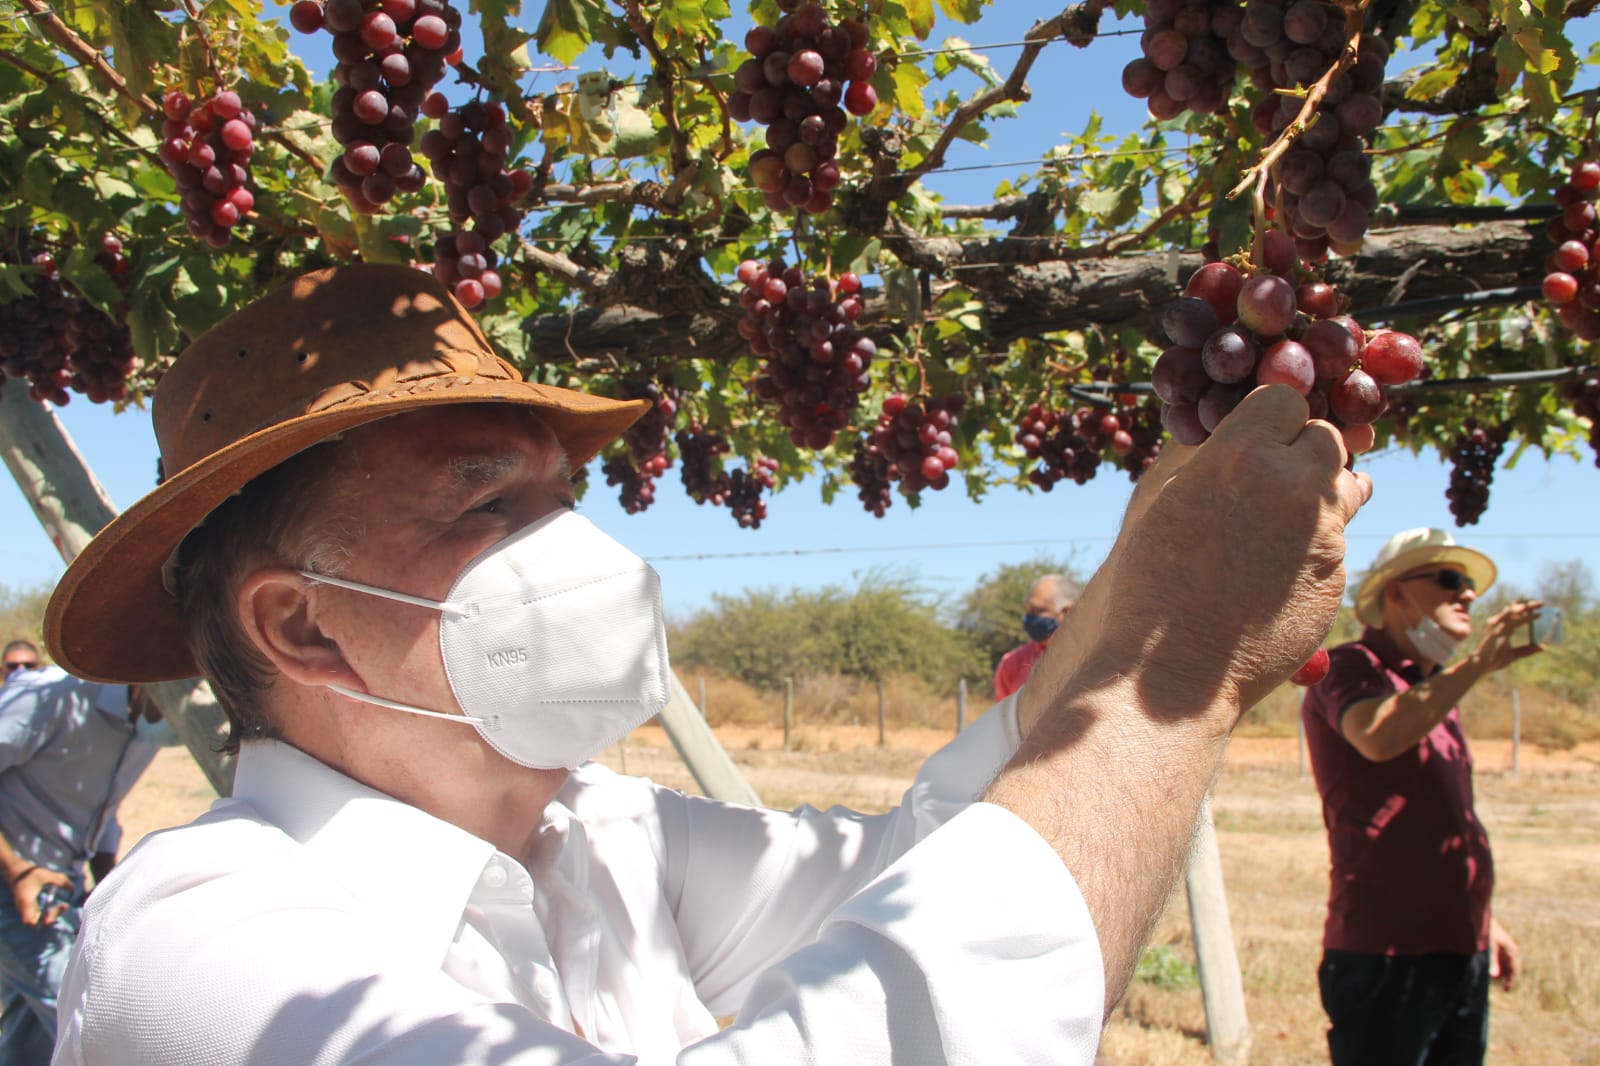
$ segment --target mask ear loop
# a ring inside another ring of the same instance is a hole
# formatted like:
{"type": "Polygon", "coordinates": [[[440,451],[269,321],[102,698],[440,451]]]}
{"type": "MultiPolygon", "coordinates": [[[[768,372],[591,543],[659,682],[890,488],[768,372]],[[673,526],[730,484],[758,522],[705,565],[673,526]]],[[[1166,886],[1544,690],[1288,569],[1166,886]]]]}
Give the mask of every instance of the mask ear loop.
{"type": "MultiPolygon", "coordinates": [[[[457,605],[384,589],[306,570],[297,570],[300,575],[316,582],[439,611],[445,614],[461,617],[467,615],[468,611],[457,605]]],[[[454,714],[425,709],[352,689],[338,684],[329,683],[324,687],[353,700],[416,715],[475,725],[486,724],[488,719],[462,714],[454,714]]]]}
{"type": "Polygon", "coordinates": [[[411,714],[470,724],[486,724],[488,719],[462,714],[460,715],[424,709],[370,694],[357,691],[341,685],[329,683],[325,687],[351,699],[411,714]]]}
{"type": "Polygon", "coordinates": [[[469,613],[464,607],[445,601],[439,601],[385,589],[306,570],[297,570],[300,575],[316,582],[368,594],[398,602],[424,607],[460,617],[469,613]]]}

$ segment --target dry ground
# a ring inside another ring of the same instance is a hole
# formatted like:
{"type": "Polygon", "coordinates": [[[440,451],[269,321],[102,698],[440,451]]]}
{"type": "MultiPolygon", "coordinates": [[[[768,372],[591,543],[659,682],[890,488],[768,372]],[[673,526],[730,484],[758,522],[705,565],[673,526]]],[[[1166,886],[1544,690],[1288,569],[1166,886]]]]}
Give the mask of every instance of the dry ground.
{"type": "MultiPolygon", "coordinates": [[[[1517,775],[1512,775],[1509,741],[1475,740],[1480,812],[1494,839],[1498,867],[1497,914],[1521,944],[1527,972],[1517,990],[1494,992],[1490,1063],[1560,1066],[1600,1063],[1600,744],[1588,743],[1559,753],[1523,746],[1517,775]]],[[[1326,881],[1326,848],[1314,786],[1299,774],[1296,739],[1239,737],[1234,743],[1214,804],[1232,923],[1240,957],[1252,1032],[1251,1063],[1260,1066],[1325,1063],[1323,1020],[1314,983],[1326,881]]],[[[774,728],[719,727],[719,737],[767,803],[777,806],[842,804],[875,811],[895,803],[923,757],[950,736],[947,731],[903,730],[892,733],[888,749],[877,749],[876,728],[814,727],[797,731],[788,754],[774,728]]],[[[1113,1065],[1200,1066],[1211,1062],[1204,1040],[1204,1008],[1193,978],[1193,948],[1182,894],[1178,894],[1158,925],[1152,947],[1163,966],[1129,992],[1106,1034],[1102,1058],[1113,1065]]],[[[149,830],[185,821],[208,806],[213,794],[185,751],[165,750],[123,807],[128,846],[149,830]]],[[[660,730],[649,725],[604,755],[605,763],[681,787],[694,787],[660,730]]]]}

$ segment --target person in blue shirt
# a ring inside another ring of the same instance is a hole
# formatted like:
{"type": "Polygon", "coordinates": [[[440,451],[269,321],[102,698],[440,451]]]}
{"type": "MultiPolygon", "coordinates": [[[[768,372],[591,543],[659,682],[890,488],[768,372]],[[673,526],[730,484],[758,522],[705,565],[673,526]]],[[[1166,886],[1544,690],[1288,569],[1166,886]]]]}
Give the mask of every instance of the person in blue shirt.
{"type": "Polygon", "coordinates": [[[0,1066],[36,1066],[50,1061],[56,1030],[56,995],[79,925],[87,886],[85,865],[97,883],[114,865],[121,832],[116,810],[162,745],[175,740],[152,701],[138,687],[87,682],[39,661],[36,648],[31,663],[11,654],[22,642],[13,642],[5,648],[6,682],[0,690],[0,870],[10,891],[0,892],[0,1066]]]}

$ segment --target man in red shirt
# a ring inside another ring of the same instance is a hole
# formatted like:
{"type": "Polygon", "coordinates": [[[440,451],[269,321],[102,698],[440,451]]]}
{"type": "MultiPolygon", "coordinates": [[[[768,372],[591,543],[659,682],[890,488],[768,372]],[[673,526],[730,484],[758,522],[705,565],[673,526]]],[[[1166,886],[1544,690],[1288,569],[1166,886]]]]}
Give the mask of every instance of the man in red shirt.
{"type": "Polygon", "coordinates": [[[1025,603],[1023,625],[1030,641],[1005,654],[997,667],[994,679],[995,700],[1000,700],[1021,689],[1036,664],[1042,656],[1051,637],[1079,598],[1079,591],[1075,582],[1065,574],[1055,573],[1038,578],[1031,587],[1025,603]]]}
{"type": "Polygon", "coordinates": [[[1367,627],[1360,639],[1332,650],[1329,674],[1305,694],[1301,712],[1330,842],[1331,885],[1319,982],[1330,1025],[1328,1037],[1333,1066],[1481,1064],[1487,1044],[1489,982],[1498,977],[1509,990],[1520,966],[1517,945],[1490,913],[1493,867],[1487,834],[1474,811],[1471,758],[1456,704],[1479,679],[1541,648],[1512,640],[1540,613],[1538,601],[1518,602],[1489,618],[1476,649],[1457,658],[1453,652],[1472,633],[1471,604],[1495,581],[1496,567],[1484,554],[1457,545],[1444,530],[1416,529],[1397,534],[1384,546],[1356,592],[1356,615],[1367,627]]]}

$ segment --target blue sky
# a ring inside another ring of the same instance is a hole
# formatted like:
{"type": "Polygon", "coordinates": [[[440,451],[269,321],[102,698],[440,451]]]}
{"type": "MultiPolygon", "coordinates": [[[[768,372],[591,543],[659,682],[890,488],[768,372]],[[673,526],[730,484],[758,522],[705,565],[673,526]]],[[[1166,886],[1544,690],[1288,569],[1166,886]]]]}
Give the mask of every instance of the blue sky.
{"type": "MultiPolygon", "coordinates": [[[[668,612],[677,617],[709,605],[713,596],[758,588],[806,588],[852,583],[876,570],[913,579],[934,595],[953,600],[1001,565],[1023,563],[1044,556],[1069,560],[1079,571],[1090,572],[1109,547],[1132,485],[1107,466],[1088,486],[1060,485],[1049,495],[997,488],[977,504],[952,490],[924,494],[924,506],[913,512],[899,496],[884,519],[874,519],[847,490],[824,507],[815,477],[790,486],[769,501],[769,519],[758,532],[738,529],[725,509],[697,506],[683,494],[676,468],[658,483],[657,504],[640,516],[625,515],[601,477],[592,477],[583,513],[652,562],[662,574],[668,612]]],[[[1391,532],[1418,525],[1440,526],[1496,558],[1508,583],[1531,590],[1545,565],[1581,558],[1600,571],[1600,471],[1586,448],[1582,460],[1526,454],[1514,469],[1497,472],[1488,509],[1479,526],[1456,529],[1444,498],[1449,468],[1434,454],[1389,453],[1361,460],[1376,484],[1376,496],[1350,527],[1350,566],[1363,568],[1391,532]]],[[[1137,52],[1136,36],[1105,36],[1083,51],[1057,43],[1046,50],[1029,79],[1034,101],[1021,107],[1021,118],[998,124],[987,148],[959,144],[950,160],[951,167],[982,167],[1031,159],[1084,129],[1092,107],[1102,112],[1108,132],[1130,131],[1143,117],[1143,106],[1120,92],[1119,72],[1137,52]]],[[[57,415],[119,510],[152,487],[157,453],[147,413],[132,408],[120,417],[77,396],[57,415]]],[[[30,589],[58,579],[64,566],[15,485],[6,479],[0,494],[0,542],[6,545],[0,584],[30,589]]],[[[1033,22],[1059,12],[1059,6],[1011,0],[993,7],[978,25],[950,29],[975,45],[1017,43],[1033,22]]],[[[986,201],[997,183],[1027,167],[996,167],[935,175],[928,185],[953,202],[986,201]]],[[[1015,63],[1015,46],[984,51],[1002,75],[1015,63]]],[[[292,47],[314,65],[323,64],[297,38],[292,47]]],[[[529,25],[543,5],[530,3],[529,25]]],[[[1101,29],[1118,29],[1108,16],[1101,29]]]]}

